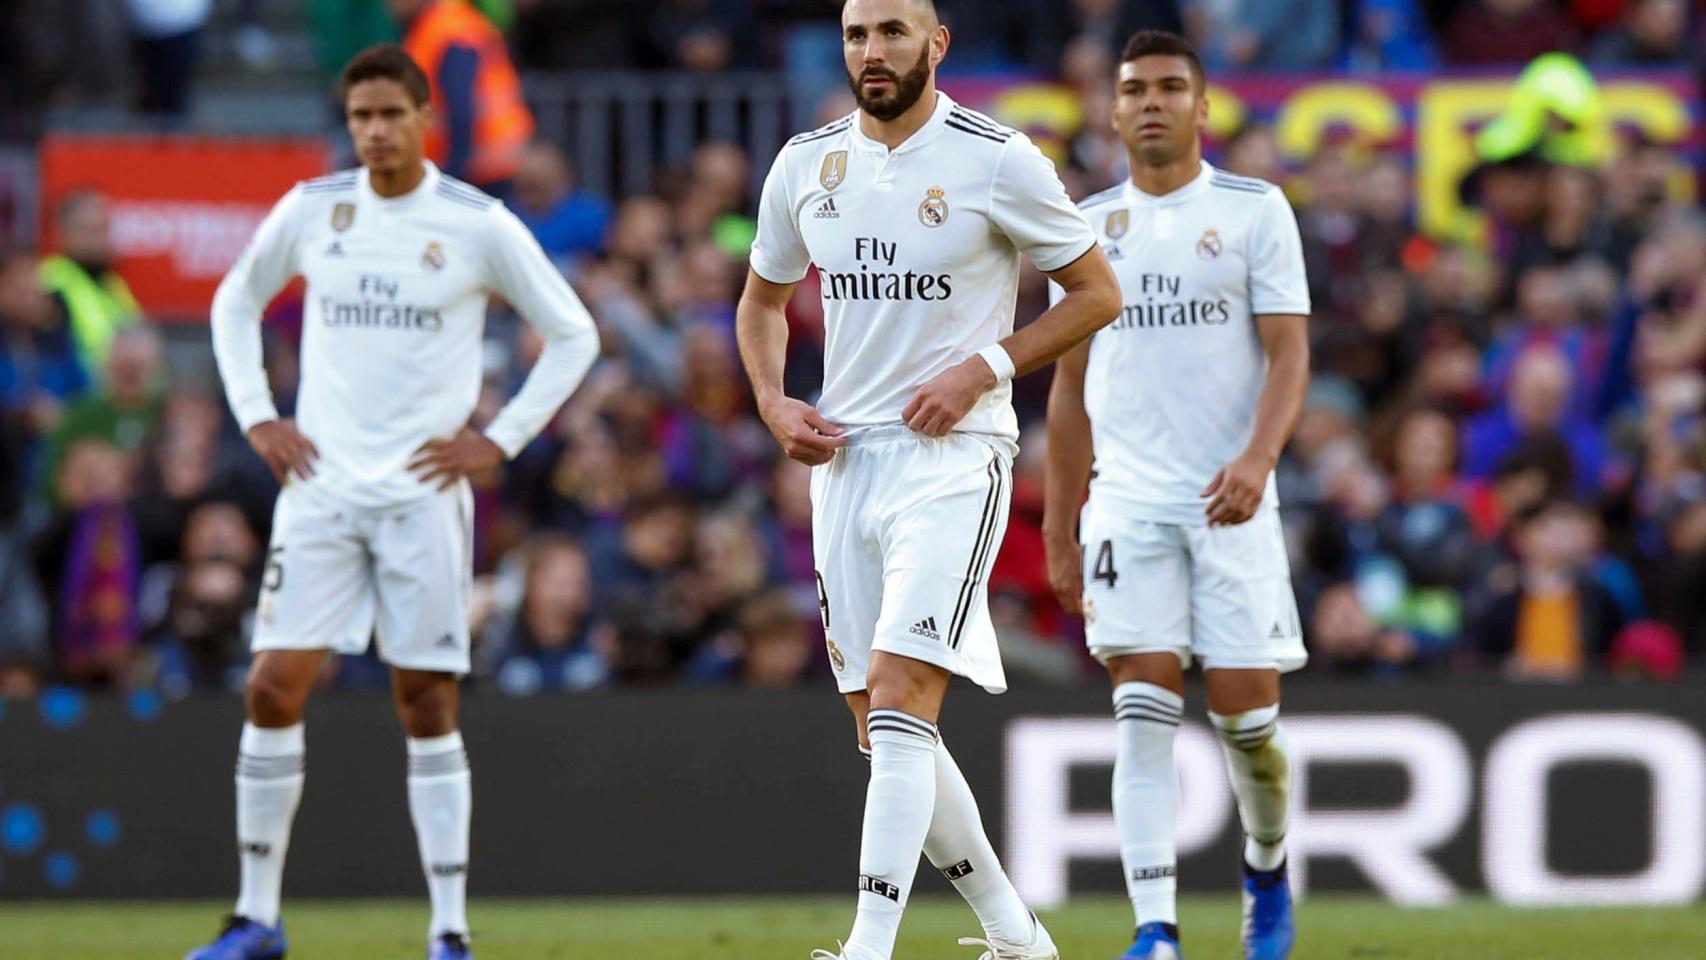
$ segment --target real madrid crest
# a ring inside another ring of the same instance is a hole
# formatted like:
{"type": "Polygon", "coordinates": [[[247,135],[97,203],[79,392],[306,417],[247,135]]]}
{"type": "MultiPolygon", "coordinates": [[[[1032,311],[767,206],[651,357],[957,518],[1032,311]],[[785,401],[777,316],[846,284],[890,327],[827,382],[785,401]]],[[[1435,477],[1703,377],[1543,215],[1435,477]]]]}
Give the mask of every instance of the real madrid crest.
{"type": "Polygon", "coordinates": [[[427,245],[422,257],[422,265],[428,269],[435,272],[441,270],[446,264],[446,257],[442,247],[437,241],[432,241],[427,245]]]}
{"type": "Polygon", "coordinates": [[[926,227],[933,228],[943,226],[949,214],[949,208],[945,198],[945,191],[939,187],[932,187],[927,192],[927,197],[920,205],[918,209],[918,216],[921,223],[926,227]]]}
{"type": "Polygon", "coordinates": [[[831,639],[826,639],[827,650],[834,669],[839,672],[845,669],[846,664],[844,655],[835,642],[831,639]]]}
{"type": "Polygon", "coordinates": [[[331,226],[335,231],[342,232],[346,230],[352,225],[356,209],[354,204],[348,203],[339,203],[334,206],[331,216],[331,226]]]}
{"type": "Polygon", "coordinates": [[[824,189],[832,191],[845,181],[849,154],[847,150],[832,151],[825,156],[820,172],[820,183],[824,189]]]}
{"type": "Polygon", "coordinates": [[[1130,215],[1129,210],[1121,209],[1108,214],[1104,229],[1105,235],[1112,240],[1116,240],[1124,236],[1129,228],[1130,215]]]}
{"type": "Polygon", "coordinates": [[[1207,229],[1196,246],[1196,251],[1200,258],[1207,260],[1217,258],[1222,250],[1222,241],[1216,229],[1207,229]]]}

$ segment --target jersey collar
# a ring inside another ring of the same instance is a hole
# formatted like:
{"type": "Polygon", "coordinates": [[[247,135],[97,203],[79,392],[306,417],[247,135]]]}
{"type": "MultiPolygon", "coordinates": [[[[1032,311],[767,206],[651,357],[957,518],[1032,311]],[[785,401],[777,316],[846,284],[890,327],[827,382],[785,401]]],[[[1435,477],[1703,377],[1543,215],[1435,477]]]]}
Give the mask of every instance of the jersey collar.
{"type": "Polygon", "coordinates": [[[357,179],[363,200],[386,205],[399,206],[411,203],[418,197],[431,195],[438,185],[442,178],[441,172],[432,161],[423,159],[425,174],[420,184],[413,190],[401,196],[389,198],[378,195],[372,188],[370,182],[370,173],[366,167],[362,167],[357,179]]]}
{"type": "Polygon", "coordinates": [[[856,110],[850,130],[853,143],[861,149],[882,154],[898,154],[916,149],[932,141],[944,127],[949,113],[956,104],[946,93],[938,90],[936,106],[932,114],[923,126],[892,151],[885,145],[868,137],[862,132],[856,110]]]}
{"type": "Polygon", "coordinates": [[[1140,205],[1169,206],[1187,202],[1208,189],[1214,168],[1204,159],[1196,177],[1183,186],[1166,194],[1158,196],[1150,194],[1140,189],[1129,178],[1124,185],[1125,197],[1129,203],[1140,205]]]}

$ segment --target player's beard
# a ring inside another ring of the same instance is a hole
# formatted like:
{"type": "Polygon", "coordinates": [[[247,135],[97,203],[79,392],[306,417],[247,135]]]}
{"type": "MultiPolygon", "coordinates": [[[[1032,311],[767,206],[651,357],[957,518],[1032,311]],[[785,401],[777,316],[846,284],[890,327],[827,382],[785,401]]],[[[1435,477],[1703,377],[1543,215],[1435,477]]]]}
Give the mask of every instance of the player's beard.
{"type": "Polygon", "coordinates": [[[918,101],[930,79],[931,67],[929,60],[930,47],[926,43],[916,64],[905,75],[898,75],[886,68],[867,68],[858,75],[848,72],[848,81],[859,108],[879,121],[891,121],[902,115],[918,101]],[[863,80],[873,76],[886,77],[892,81],[887,95],[868,97],[863,92],[863,80]]]}

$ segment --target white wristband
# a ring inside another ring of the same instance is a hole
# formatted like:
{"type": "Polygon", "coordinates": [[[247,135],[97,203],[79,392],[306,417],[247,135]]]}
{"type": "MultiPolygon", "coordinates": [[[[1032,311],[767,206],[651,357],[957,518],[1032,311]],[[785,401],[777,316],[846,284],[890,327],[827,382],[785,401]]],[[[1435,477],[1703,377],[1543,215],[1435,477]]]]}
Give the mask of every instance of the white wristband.
{"type": "Polygon", "coordinates": [[[998,342],[978,351],[976,355],[983,358],[995,375],[998,384],[1009,381],[1015,376],[1016,368],[1010,356],[998,342]]]}

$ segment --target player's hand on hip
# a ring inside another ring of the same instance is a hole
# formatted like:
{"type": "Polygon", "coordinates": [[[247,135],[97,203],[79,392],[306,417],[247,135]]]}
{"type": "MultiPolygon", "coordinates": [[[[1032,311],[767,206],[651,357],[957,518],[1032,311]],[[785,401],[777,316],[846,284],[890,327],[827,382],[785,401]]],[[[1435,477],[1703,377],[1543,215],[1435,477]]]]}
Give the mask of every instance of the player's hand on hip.
{"type": "Polygon", "coordinates": [[[297,430],[294,419],[285,418],[257,424],[249,429],[247,438],[251,446],[267,465],[277,481],[283,485],[293,475],[305,480],[313,476],[313,463],[320,456],[313,442],[297,430]]]}
{"type": "Polygon", "coordinates": [[[1220,470],[1200,495],[1212,498],[1204,510],[1211,526],[1236,525],[1249,520],[1259,507],[1265,492],[1268,476],[1274,467],[1270,459],[1247,451],[1220,470]]]}
{"type": "Polygon", "coordinates": [[[1083,608],[1083,562],[1082,547],[1075,539],[1059,540],[1045,538],[1046,561],[1049,584],[1063,610],[1070,614],[1081,615],[1083,608]]]}
{"type": "Polygon", "coordinates": [[[997,384],[996,376],[982,356],[974,356],[941,373],[919,388],[902,413],[902,419],[915,431],[930,437],[945,437],[971,410],[984,393],[997,384]]]}
{"type": "Polygon", "coordinates": [[[760,415],[787,456],[792,459],[811,466],[827,463],[838,449],[848,442],[841,427],[827,420],[811,405],[795,399],[779,395],[767,402],[760,402],[760,415]]]}
{"type": "Polygon", "coordinates": [[[448,440],[430,440],[417,450],[408,465],[422,483],[435,484],[439,490],[446,490],[465,477],[496,467],[504,458],[504,452],[497,444],[478,431],[466,427],[455,437],[448,440]]]}

